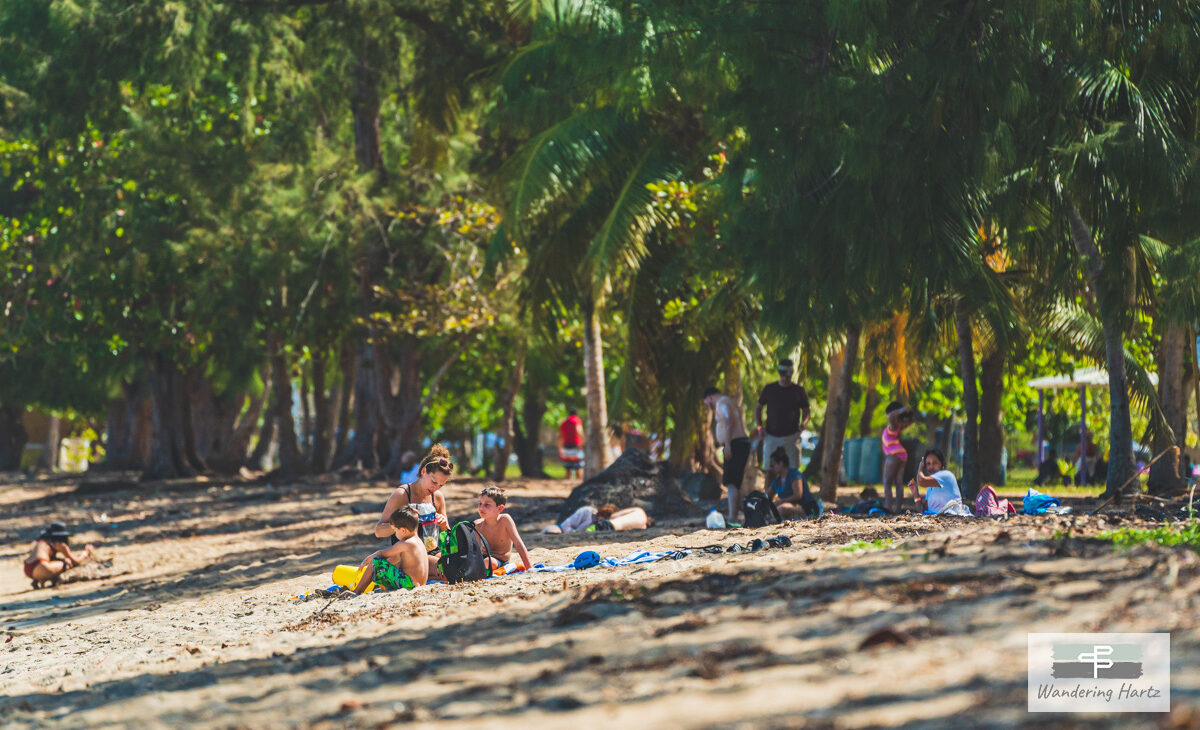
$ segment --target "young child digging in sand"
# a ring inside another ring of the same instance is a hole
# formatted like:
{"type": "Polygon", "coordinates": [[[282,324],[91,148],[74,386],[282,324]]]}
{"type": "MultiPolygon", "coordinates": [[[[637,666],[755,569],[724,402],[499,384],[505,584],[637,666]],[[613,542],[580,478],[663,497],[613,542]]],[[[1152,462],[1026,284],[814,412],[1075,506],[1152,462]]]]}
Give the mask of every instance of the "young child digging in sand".
{"type": "Polygon", "coordinates": [[[502,568],[508,561],[515,546],[521,559],[521,565],[527,570],[532,564],[525,545],[511,516],[504,513],[507,501],[506,492],[500,487],[489,484],[481,491],[478,501],[478,512],[481,517],[474,522],[476,528],[487,542],[492,558],[492,569],[502,568]]]}
{"type": "Polygon", "coordinates": [[[410,590],[419,585],[425,585],[428,579],[429,563],[427,552],[421,539],[416,533],[419,523],[418,513],[415,506],[410,505],[397,510],[391,515],[390,523],[395,529],[396,543],[367,557],[359,567],[366,570],[353,592],[360,594],[373,582],[386,589],[396,589],[402,587],[410,590]]]}
{"type": "Polygon", "coordinates": [[[60,522],[55,522],[50,525],[36,538],[24,563],[24,573],[32,582],[33,588],[37,589],[46,583],[56,583],[65,571],[96,557],[94,549],[89,543],[79,555],[72,552],[68,544],[70,534],[65,524],[60,522]]]}

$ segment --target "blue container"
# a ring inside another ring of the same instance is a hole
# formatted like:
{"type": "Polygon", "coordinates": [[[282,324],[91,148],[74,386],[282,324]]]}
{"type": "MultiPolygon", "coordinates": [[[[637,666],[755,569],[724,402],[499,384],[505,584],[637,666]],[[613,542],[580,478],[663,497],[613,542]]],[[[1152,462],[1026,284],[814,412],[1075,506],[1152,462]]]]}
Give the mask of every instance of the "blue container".
{"type": "Polygon", "coordinates": [[[859,473],[862,443],[862,439],[846,439],[843,446],[843,463],[845,471],[845,476],[847,483],[854,483],[859,481],[859,473]]]}
{"type": "Polygon", "coordinates": [[[862,438],[859,466],[858,481],[865,484],[882,484],[882,444],[878,438],[862,438]]]}

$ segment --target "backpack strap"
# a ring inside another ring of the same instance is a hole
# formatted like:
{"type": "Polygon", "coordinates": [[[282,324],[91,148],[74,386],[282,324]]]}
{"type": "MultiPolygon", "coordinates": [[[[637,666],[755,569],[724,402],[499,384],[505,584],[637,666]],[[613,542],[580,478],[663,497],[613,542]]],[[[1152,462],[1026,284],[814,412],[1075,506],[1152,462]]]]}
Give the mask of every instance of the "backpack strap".
{"type": "Polygon", "coordinates": [[[468,529],[474,532],[483,548],[486,558],[485,565],[487,573],[487,577],[493,577],[493,569],[491,564],[492,558],[490,551],[490,546],[486,539],[479,531],[472,521],[465,521],[459,524],[465,524],[468,529]]]}

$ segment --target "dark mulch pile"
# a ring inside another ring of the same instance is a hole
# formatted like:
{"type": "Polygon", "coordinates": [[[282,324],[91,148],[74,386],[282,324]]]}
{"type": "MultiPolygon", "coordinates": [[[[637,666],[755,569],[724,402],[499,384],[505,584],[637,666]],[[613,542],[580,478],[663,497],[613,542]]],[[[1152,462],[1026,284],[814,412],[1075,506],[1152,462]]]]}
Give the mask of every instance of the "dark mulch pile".
{"type": "Polygon", "coordinates": [[[686,493],[665,462],[655,462],[640,450],[631,448],[627,450],[607,468],[573,490],[567,499],[560,513],[559,520],[564,519],[583,505],[599,506],[612,503],[619,509],[635,506],[645,509],[648,514],[656,518],[681,517],[699,514],[701,510],[686,493]]]}

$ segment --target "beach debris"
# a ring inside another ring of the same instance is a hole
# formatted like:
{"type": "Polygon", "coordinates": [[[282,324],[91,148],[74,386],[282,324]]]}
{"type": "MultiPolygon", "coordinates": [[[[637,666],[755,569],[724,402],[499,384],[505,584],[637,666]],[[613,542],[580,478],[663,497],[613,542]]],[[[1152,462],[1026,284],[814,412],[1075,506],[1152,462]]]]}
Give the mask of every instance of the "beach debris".
{"type": "Polygon", "coordinates": [[[911,637],[904,632],[890,626],[884,626],[873,631],[860,643],[858,648],[860,651],[878,646],[888,646],[903,645],[911,642],[911,637]]]}
{"type": "Polygon", "coordinates": [[[635,506],[643,508],[648,514],[656,518],[695,515],[699,510],[664,462],[655,462],[638,449],[630,448],[605,469],[574,489],[561,507],[559,521],[563,520],[584,505],[614,504],[618,509],[635,506]]]}

